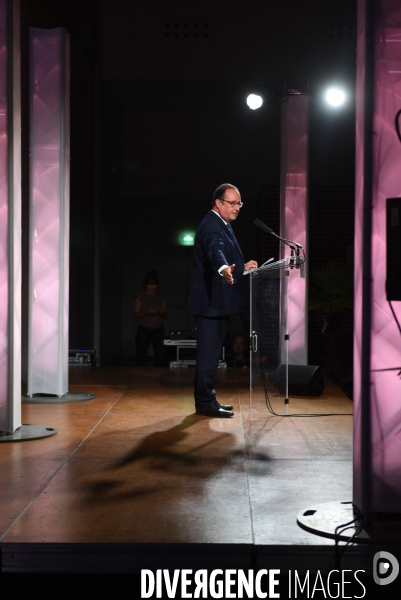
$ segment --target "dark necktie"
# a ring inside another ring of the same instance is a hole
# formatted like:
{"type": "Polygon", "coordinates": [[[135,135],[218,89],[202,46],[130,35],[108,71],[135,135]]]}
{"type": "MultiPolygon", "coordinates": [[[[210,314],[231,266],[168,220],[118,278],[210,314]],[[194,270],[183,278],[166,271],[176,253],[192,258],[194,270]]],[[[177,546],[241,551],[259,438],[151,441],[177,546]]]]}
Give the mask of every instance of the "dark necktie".
{"type": "Polygon", "coordinates": [[[234,232],[230,223],[227,223],[227,228],[229,231],[237,247],[241,254],[242,254],[242,252],[239,243],[236,238],[234,232]]]}

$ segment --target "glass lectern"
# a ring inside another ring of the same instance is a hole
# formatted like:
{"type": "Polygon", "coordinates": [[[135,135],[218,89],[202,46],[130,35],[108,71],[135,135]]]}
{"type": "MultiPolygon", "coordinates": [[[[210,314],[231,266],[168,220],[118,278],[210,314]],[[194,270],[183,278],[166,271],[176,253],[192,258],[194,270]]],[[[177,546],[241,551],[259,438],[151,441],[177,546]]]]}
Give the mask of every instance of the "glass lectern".
{"type": "Polygon", "coordinates": [[[252,407],[252,397],[255,392],[263,394],[276,393],[278,389],[284,396],[284,402],[288,413],[288,342],[289,336],[287,331],[288,279],[297,270],[292,263],[292,259],[287,258],[274,262],[269,261],[257,269],[249,272],[250,284],[250,412],[252,407]]]}

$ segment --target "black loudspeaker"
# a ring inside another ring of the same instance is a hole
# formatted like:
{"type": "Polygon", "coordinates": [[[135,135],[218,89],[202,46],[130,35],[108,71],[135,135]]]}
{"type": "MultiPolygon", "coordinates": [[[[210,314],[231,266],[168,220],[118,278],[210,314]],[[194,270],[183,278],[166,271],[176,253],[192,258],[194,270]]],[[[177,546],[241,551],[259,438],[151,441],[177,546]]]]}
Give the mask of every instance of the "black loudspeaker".
{"type": "Polygon", "coordinates": [[[386,203],[386,211],[387,257],[386,289],[387,301],[401,301],[401,263],[400,259],[401,243],[401,198],[389,198],[386,203]]]}
{"type": "MultiPolygon", "coordinates": [[[[322,371],[319,366],[305,365],[298,365],[288,364],[288,390],[290,395],[301,396],[320,396],[324,389],[324,383],[322,371]]],[[[282,364],[276,369],[275,382],[280,392],[281,393],[285,393],[285,387],[286,365],[282,364]]]]}

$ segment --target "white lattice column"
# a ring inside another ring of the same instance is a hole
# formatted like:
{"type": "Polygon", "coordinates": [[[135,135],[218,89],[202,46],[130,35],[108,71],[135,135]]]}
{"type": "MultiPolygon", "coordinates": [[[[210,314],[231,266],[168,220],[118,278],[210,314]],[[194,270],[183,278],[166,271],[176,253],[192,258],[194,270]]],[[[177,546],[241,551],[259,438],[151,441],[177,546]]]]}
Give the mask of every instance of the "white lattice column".
{"type": "MultiPolygon", "coordinates": [[[[281,196],[280,205],[281,215],[280,236],[285,239],[297,242],[302,245],[307,256],[308,232],[308,185],[309,109],[310,97],[306,94],[289,95],[282,107],[281,148],[281,196]]],[[[308,321],[307,298],[307,282],[304,270],[291,269],[288,277],[282,276],[281,311],[281,325],[282,331],[281,340],[283,340],[285,332],[289,332],[288,350],[290,364],[308,365],[308,321]]],[[[289,255],[290,248],[282,243],[281,248],[282,258],[289,255]]],[[[281,346],[281,361],[285,363],[285,348],[281,346]]]]}
{"type": "Polygon", "coordinates": [[[20,74],[19,23],[19,1],[0,0],[0,432],[12,433],[21,426],[21,144],[20,74]]]}
{"type": "Polygon", "coordinates": [[[69,130],[69,35],[61,28],[48,30],[32,28],[30,34],[30,248],[28,382],[28,396],[40,393],[51,394],[61,397],[68,392],[68,319],[69,297],[69,155],[70,149],[69,130]]]}

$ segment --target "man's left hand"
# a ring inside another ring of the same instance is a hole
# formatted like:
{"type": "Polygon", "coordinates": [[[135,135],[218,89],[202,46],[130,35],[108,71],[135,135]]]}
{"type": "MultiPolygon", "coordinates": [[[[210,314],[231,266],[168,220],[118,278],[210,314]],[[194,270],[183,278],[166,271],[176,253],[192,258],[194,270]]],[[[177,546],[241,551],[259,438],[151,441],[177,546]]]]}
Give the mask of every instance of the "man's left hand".
{"type": "Polygon", "coordinates": [[[258,263],[256,261],[252,260],[248,262],[244,265],[244,271],[249,271],[257,268],[258,267],[258,263]]]}

